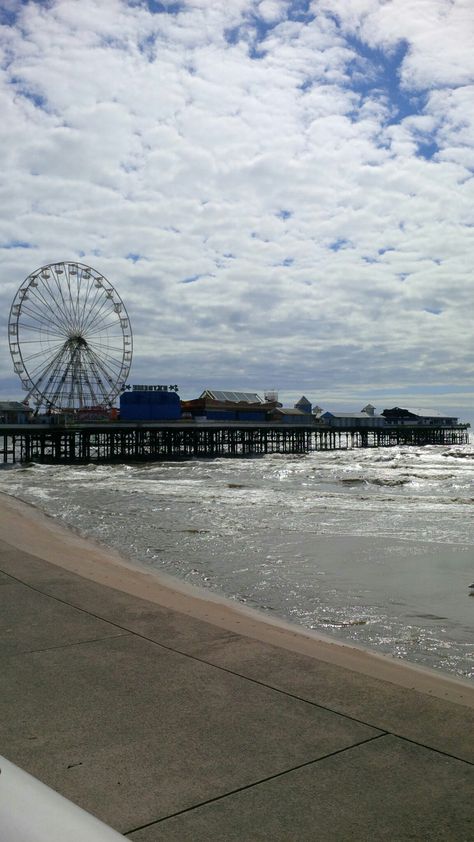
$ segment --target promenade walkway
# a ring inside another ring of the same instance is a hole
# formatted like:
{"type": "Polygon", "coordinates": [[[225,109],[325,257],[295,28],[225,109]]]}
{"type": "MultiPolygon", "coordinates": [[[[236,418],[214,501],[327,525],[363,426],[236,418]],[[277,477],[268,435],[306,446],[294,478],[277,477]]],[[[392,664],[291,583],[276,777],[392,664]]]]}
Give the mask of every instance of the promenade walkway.
{"type": "Polygon", "coordinates": [[[269,842],[413,840],[468,842],[474,838],[474,711],[472,705],[456,704],[238,634],[91,581],[0,541],[0,753],[136,842],[269,842]]]}

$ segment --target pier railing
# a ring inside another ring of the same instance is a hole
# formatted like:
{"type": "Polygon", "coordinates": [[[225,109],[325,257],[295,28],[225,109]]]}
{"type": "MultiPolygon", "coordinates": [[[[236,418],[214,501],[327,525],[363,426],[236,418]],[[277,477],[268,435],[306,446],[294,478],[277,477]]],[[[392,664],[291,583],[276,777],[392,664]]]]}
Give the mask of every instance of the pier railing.
{"type": "Polygon", "coordinates": [[[224,424],[213,422],[192,423],[83,424],[66,426],[24,425],[0,425],[0,459],[5,465],[18,462],[61,463],[152,461],[179,459],[256,456],[271,453],[297,454],[317,451],[402,445],[461,445],[469,442],[468,425],[462,424],[451,427],[438,427],[419,425],[394,427],[334,428],[322,425],[224,424]]]}

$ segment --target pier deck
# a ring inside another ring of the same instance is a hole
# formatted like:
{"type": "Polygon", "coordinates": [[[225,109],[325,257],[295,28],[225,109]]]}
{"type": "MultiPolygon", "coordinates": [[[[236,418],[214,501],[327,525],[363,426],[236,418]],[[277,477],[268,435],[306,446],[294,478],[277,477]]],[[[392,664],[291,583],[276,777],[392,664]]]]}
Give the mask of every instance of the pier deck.
{"type": "Polygon", "coordinates": [[[450,445],[469,443],[467,425],[439,427],[416,425],[377,427],[342,427],[289,425],[201,422],[169,423],[127,423],[78,424],[64,426],[27,424],[13,426],[4,424],[0,428],[0,461],[7,463],[22,462],[65,463],[147,461],[176,459],[255,456],[270,453],[287,453],[291,454],[362,447],[383,447],[399,445],[450,445]]]}

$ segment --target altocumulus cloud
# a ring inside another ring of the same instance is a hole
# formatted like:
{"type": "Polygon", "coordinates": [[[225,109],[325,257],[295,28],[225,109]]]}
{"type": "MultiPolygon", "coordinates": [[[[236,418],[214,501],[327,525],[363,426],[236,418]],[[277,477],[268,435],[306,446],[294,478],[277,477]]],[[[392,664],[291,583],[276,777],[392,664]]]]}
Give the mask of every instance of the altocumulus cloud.
{"type": "Polygon", "coordinates": [[[7,349],[6,324],[11,300],[22,279],[41,264],[72,258],[96,267],[116,285],[127,305],[135,332],[134,382],[180,382],[184,396],[193,396],[205,386],[259,389],[276,386],[288,400],[304,392],[322,405],[358,408],[361,401],[431,404],[469,414],[474,353],[473,311],[474,11],[471,0],[261,0],[179,0],[175,2],[107,0],[52,0],[45,2],[4,2],[0,11],[2,184],[1,191],[1,303],[2,313],[0,388],[3,397],[19,397],[7,349]]]}

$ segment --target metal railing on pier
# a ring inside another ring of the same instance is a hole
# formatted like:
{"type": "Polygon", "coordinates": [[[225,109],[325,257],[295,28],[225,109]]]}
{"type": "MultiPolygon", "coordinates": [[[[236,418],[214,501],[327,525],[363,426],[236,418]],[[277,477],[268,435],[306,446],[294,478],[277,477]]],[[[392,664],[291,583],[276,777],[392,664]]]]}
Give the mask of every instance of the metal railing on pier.
{"type": "Polygon", "coordinates": [[[300,425],[194,423],[84,424],[64,427],[26,424],[13,426],[0,425],[0,459],[5,464],[32,462],[69,464],[73,463],[147,461],[200,458],[259,456],[270,453],[296,454],[317,451],[403,445],[461,445],[469,442],[468,425],[449,426],[405,425],[398,427],[333,428],[321,425],[304,426],[300,425]]]}

